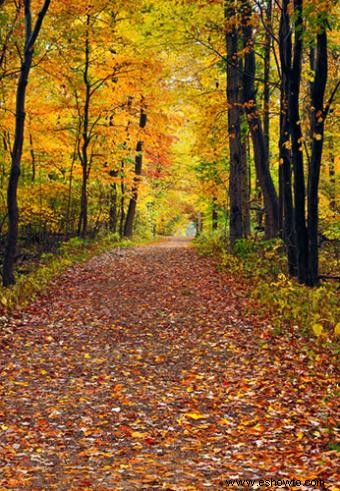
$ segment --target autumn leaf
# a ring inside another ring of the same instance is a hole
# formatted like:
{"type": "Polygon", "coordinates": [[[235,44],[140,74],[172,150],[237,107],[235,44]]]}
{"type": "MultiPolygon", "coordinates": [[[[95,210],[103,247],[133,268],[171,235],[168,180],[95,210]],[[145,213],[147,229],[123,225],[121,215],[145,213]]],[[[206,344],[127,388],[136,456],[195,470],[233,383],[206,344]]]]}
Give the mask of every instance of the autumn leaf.
{"type": "Polygon", "coordinates": [[[322,324],[316,323],[317,324],[313,324],[312,328],[315,335],[315,336],[319,337],[324,334],[322,333],[324,332],[322,324]]]}
{"type": "Polygon", "coordinates": [[[185,413],[185,416],[190,419],[197,420],[205,419],[209,416],[200,413],[194,412],[188,412],[190,413],[185,413]]]}

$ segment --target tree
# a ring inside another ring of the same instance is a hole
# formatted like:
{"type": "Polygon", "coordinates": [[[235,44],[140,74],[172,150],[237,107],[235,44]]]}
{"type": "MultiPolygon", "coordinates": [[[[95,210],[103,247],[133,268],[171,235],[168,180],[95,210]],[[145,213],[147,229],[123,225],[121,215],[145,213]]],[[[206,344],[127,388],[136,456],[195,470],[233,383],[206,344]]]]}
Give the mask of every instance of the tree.
{"type": "Polygon", "coordinates": [[[226,46],[227,54],[226,58],[227,66],[227,93],[228,115],[228,131],[230,155],[230,175],[229,186],[230,208],[230,240],[232,245],[238,239],[243,238],[248,236],[250,232],[249,196],[248,171],[246,145],[246,140],[243,127],[244,115],[243,103],[244,105],[242,80],[243,66],[242,58],[239,53],[240,35],[236,22],[238,15],[237,3],[232,0],[226,0],[225,8],[226,34],[226,46]]]}
{"type": "Polygon", "coordinates": [[[313,8],[309,21],[311,25],[312,39],[308,39],[310,53],[309,55],[312,78],[310,85],[310,117],[307,132],[312,137],[311,154],[306,152],[308,163],[308,186],[306,192],[304,158],[304,143],[306,139],[303,133],[300,106],[300,98],[302,82],[302,71],[305,35],[303,29],[305,20],[303,16],[303,0],[295,0],[293,14],[290,13],[288,0],[283,0],[280,24],[280,56],[282,71],[281,100],[281,127],[280,150],[284,206],[284,235],[288,250],[289,269],[291,274],[295,274],[300,282],[313,287],[319,283],[318,260],[318,199],[321,161],[323,148],[325,120],[339,84],[334,89],[326,105],[324,99],[326,90],[328,67],[327,34],[327,15],[318,13],[313,8]],[[291,190],[291,167],[294,174],[293,200],[291,190]]]}
{"type": "MultiPolygon", "coordinates": [[[[242,23],[244,54],[243,87],[244,93],[244,104],[253,144],[255,166],[257,178],[263,194],[265,215],[266,218],[265,231],[266,238],[272,238],[277,236],[279,231],[279,219],[278,198],[270,172],[269,165],[269,149],[267,141],[269,128],[268,117],[264,117],[265,125],[265,132],[263,126],[257,105],[257,97],[255,85],[256,69],[255,49],[254,45],[251,7],[249,1],[244,1],[242,5],[242,23]]],[[[268,84],[269,86],[268,75],[265,79],[265,114],[269,112],[269,105],[268,84]]],[[[265,69],[268,70],[267,66],[268,62],[266,59],[265,69]]]]}
{"type": "Polygon", "coordinates": [[[12,161],[7,195],[8,215],[8,232],[3,269],[3,283],[5,287],[15,283],[14,272],[14,265],[18,234],[19,213],[18,208],[17,193],[24,139],[25,121],[25,106],[27,86],[33,58],[35,44],[38,38],[44,18],[48,10],[51,0],[45,0],[33,27],[32,20],[32,12],[30,0],[24,0],[25,32],[25,37],[23,59],[21,66],[19,79],[17,85],[16,112],[15,131],[14,142],[12,152],[12,161]]]}
{"type": "Polygon", "coordinates": [[[281,66],[280,109],[280,137],[279,142],[280,186],[280,192],[282,199],[283,237],[287,248],[288,266],[289,273],[293,276],[297,276],[297,264],[294,217],[292,186],[291,149],[289,138],[290,129],[289,125],[288,104],[289,92],[288,67],[290,67],[292,62],[292,40],[290,22],[288,11],[289,1],[283,0],[280,22],[279,33],[279,45],[281,66]]]}
{"type": "MultiPolygon", "coordinates": [[[[135,169],[135,173],[132,186],[131,193],[131,197],[129,203],[124,229],[124,236],[130,238],[132,237],[133,231],[133,225],[135,216],[138,197],[138,190],[140,178],[142,173],[143,151],[143,140],[139,139],[136,146],[135,169]]],[[[147,117],[146,110],[143,100],[141,102],[140,114],[139,127],[142,131],[144,129],[147,123],[147,117]]]]}

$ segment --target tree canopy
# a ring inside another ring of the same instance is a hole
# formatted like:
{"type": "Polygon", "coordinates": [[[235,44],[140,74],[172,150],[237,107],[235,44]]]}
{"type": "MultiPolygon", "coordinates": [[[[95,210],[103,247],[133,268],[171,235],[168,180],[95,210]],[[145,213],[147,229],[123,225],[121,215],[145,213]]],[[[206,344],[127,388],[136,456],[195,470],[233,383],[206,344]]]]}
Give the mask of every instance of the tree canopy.
{"type": "Polygon", "coordinates": [[[184,229],[191,222],[199,229],[219,229],[229,237],[232,248],[237,240],[253,236],[281,237],[285,243],[290,273],[303,283],[314,285],[318,283],[318,234],[337,239],[339,205],[336,199],[338,162],[335,152],[338,136],[336,96],[338,86],[337,3],[329,0],[279,0],[204,0],[74,1],[6,0],[0,4],[0,135],[1,196],[0,221],[4,260],[3,279],[6,285],[14,282],[14,265],[24,242],[44,243],[47,250],[54,242],[77,234],[84,237],[106,230],[131,237],[134,232],[141,234],[171,234],[184,229]]]}

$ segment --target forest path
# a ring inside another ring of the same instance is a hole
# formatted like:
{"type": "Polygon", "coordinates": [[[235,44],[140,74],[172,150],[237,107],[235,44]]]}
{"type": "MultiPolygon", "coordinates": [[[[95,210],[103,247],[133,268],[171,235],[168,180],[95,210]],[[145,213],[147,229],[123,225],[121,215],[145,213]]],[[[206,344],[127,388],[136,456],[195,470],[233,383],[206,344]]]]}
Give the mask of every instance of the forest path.
{"type": "Polygon", "coordinates": [[[320,356],[314,363],[299,347],[299,340],[292,331],[281,337],[274,336],[268,325],[246,312],[250,304],[236,280],[218,272],[210,259],[198,257],[185,241],[170,241],[143,247],[109,252],[69,269],[54,282],[48,292],[25,310],[14,313],[8,326],[13,332],[2,352],[0,428],[0,490],[93,491],[115,490],[179,490],[228,489],[227,479],[323,478],[330,490],[335,454],[326,447],[330,437],[326,430],[334,421],[336,408],[331,398],[325,398],[334,382],[332,370],[320,356]]]}

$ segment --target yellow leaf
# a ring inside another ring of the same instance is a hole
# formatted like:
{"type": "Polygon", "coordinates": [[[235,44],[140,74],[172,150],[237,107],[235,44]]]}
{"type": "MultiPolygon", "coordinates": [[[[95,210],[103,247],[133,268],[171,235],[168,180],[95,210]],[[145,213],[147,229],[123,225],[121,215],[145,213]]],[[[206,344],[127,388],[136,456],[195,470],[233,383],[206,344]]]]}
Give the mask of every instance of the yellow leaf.
{"type": "Polygon", "coordinates": [[[91,354],[90,356],[87,352],[84,356],[85,359],[91,359],[91,354]]]}
{"type": "Polygon", "coordinates": [[[208,416],[198,413],[193,412],[191,413],[187,413],[184,415],[188,418],[195,420],[206,419],[207,417],[208,416]]]}
{"type": "Polygon", "coordinates": [[[219,419],[219,424],[225,425],[229,425],[230,423],[228,419],[224,418],[220,420],[219,419]]]}
{"type": "Polygon", "coordinates": [[[312,328],[315,335],[315,336],[320,337],[323,333],[323,326],[320,324],[317,323],[313,325],[312,328]]]}
{"type": "Polygon", "coordinates": [[[317,133],[314,133],[313,136],[314,139],[318,141],[321,141],[322,139],[322,135],[317,133]]]}
{"type": "Polygon", "coordinates": [[[340,336],[340,323],[337,323],[334,329],[334,333],[336,336],[340,336]]]}
{"type": "Polygon", "coordinates": [[[147,433],[146,433],[135,431],[136,432],[132,432],[131,435],[134,438],[143,438],[147,437],[147,433]]]}
{"type": "Polygon", "coordinates": [[[299,433],[296,433],[297,440],[302,440],[304,436],[305,435],[301,432],[297,432],[299,433]]]}

